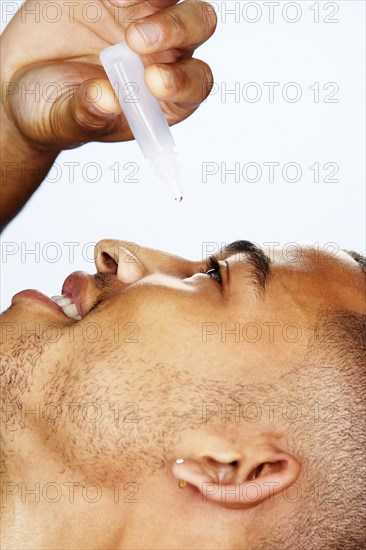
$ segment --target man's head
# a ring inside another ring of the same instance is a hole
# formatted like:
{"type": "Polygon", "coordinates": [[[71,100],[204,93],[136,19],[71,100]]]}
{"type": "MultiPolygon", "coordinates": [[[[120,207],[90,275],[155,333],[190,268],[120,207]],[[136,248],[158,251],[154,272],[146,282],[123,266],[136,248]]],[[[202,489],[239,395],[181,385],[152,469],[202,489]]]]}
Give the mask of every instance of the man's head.
{"type": "MultiPolygon", "coordinates": [[[[38,422],[42,441],[47,441],[47,451],[69,471],[77,472],[80,478],[104,484],[137,480],[141,488],[140,505],[127,513],[137,523],[148,517],[149,541],[159,534],[162,548],[179,533],[182,547],[209,547],[212,535],[223,548],[360,548],[362,537],[363,470],[365,361],[365,261],[354,253],[321,251],[306,246],[269,250],[241,240],[207,261],[194,262],[121,241],[104,240],[96,245],[96,275],[92,277],[79,273],[66,280],[62,291],[79,310],[67,309],[77,320],[67,317],[58,306],[29,292],[17,295],[3,317],[3,340],[8,359],[5,399],[13,403],[41,401],[54,416],[51,422],[48,413],[38,422]],[[162,534],[159,525],[159,509],[169,523],[162,534]],[[85,413],[85,403],[93,404],[91,421],[85,413]],[[178,478],[188,483],[184,491],[177,488],[178,478]],[[79,404],[70,422],[70,403],[79,404]],[[28,332],[38,324],[39,339],[28,332]]],[[[133,522],[125,526],[127,541],[133,531],[133,522]]]]}

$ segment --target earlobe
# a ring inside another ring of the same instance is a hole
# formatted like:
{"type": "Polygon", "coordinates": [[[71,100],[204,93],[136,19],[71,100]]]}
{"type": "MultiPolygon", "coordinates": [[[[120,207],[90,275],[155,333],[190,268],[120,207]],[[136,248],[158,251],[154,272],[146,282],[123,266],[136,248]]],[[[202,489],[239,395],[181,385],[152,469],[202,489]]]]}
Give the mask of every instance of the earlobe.
{"type": "Polygon", "coordinates": [[[268,461],[255,465],[245,464],[238,461],[223,463],[213,460],[207,467],[207,462],[199,459],[179,459],[173,466],[172,471],[174,476],[179,480],[180,486],[185,482],[196,487],[201,494],[202,501],[215,503],[228,508],[244,509],[254,507],[267,500],[272,501],[274,497],[295,482],[300,472],[300,465],[297,459],[289,453],[276,452],[268,461]]]}

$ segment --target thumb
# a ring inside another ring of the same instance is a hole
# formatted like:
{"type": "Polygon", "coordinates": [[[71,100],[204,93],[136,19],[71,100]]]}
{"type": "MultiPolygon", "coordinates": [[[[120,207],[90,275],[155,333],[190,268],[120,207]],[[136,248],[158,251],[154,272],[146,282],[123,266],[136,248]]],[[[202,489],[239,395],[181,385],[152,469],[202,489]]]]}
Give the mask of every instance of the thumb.
{"type": "Polygon", "coordinates": [[[126,121],[121,115],[122,111],[109,81],[105,79],[90,79],[74,86],[65,92],[53,105],[49,115],[54,143],[62,148],[70,148],[89,141],[104,140],[115,140],[128,138],[130,133],[126,121]]]}

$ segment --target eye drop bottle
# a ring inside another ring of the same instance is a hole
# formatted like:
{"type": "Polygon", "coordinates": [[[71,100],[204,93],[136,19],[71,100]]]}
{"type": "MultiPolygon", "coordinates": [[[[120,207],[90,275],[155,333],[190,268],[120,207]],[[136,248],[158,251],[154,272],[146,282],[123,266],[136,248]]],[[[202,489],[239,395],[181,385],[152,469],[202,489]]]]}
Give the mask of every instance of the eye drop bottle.
{"type": "Polygon", "coordinates": [[[180,186],[179,179],[180,168],[175,151],[175,144],[168,124],[158,101],[148,88],[145,82],[143,64],[139,55],[131,50],[125,42],[107,48],[100,53],[100,59],[122,108],[131,130],[144,156],[150,159],[159,178],[167,183],[171,188],[177,201],[181,201],[183,197],[180,186]]]}

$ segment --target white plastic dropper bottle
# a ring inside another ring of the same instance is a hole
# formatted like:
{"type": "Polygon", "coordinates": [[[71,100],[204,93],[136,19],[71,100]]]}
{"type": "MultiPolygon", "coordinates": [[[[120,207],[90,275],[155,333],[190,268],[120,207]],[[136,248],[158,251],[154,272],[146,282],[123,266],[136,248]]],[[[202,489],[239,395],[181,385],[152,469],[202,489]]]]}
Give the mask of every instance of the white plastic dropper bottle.
{"type": "Polygon", "coordinates": [[[169,184],[177,201],[181,201],[183,197],[180,186],[179,179],[180,167],[174,150],[175,144],[169,127],[158,101],[149,90],[145,82],[143,64],[139,55],[131,50],[125,42],[107,48],[100,53],[100,59],[122,107],[123,112],[128,122],[132,132],[145,157],[150,159],[160,179],[169,184]]]}

